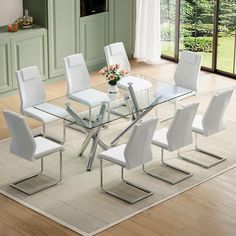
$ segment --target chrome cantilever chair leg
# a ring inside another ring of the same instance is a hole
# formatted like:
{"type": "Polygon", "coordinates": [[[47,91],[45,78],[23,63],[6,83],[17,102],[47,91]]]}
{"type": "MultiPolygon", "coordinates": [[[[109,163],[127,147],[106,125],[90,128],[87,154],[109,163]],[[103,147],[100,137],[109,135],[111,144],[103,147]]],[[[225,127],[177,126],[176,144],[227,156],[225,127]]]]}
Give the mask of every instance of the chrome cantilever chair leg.
{"type": "Polygon", "coordinates": [[[147,174],[155,178],[159,179],[168,183],[174,185],[186,179],[191,177],[192,176],[194,175],[192,173],[187,171],[174,166],[166,163],[164,160],[164,150],[162,147],[161,152],[161,163],[165,166],[169,168],[178,172],[180,172],[186,175],[182,178],[176,181],[171,181],[164,177],[155,173],[148,171],[145,169],[145,165],[143,165],[143,171],[147,174]]]}
{"type": "Polygon", "coordinates": [[[197,134],[195,131],[195,151],[205,154],[216,159],[217,160],[213,163],[208,165],[201,162],[197,160],[194,160],[179,154],[179,157],[184,160],[189,162],[200,166],[208,169],[226,160],[227,158],[219,156],[215,154],[209,152],[202,149],[197,146],[197,134]]]}
{"type": "Polygon", "coordinates": [[[90,128],[92,124],[92,109],[93,108],[89,107],[89,124],[90,128]]]}
{"type": "Polygon", "coordinates": [[[107,105],[107,120],[109,123],[110,119],[110,113],[111,115],[110,106],[110,102],[108,102],[107,105]]]}
{"type": "Polygon", "coordinates": [[[121,107],[126,107],[126,108],[132,115],[132,108],[130,102],[130,97],[127,93],[125,96],[124,94],[124,101],[120,104],[115,107],[114,106],[111,110],[110,108],[110,113],[116,116],[121,117],[128,120],[131,118],[124,113],[120,112],[115,109],[117,109],[121,107]]]}
{"type": "Polygon", "coordinates": [[[121,180],[128,185],[132,187],[142,191],[143,193],[143,195],[131,200],[132,199],[125,198],[125,197],[118,194],[114,192],[107,190],[104,188],[103,179],[103,159],[100,159],[100,186],[102,191],[112,196],[129,203],[132,204],[137,202],[143,199],[148,197],[149,196],[153,195],[153,192],[150,191],[134,184],[129,182],[128,181],[124,179],[124,169],[125,168],[121,167],[121,180]]]}
{"type": "Polygon", "coordinates": [[[66,121],[67,120],[63,119],[63,145],[66,141],[66,121]]]}
{"type": "Polygon", "coordinates": [[[66,122],[64,118],[63,120],[63,136],[62,140],[57,139],[53,137],[49,136],[46,135],[46,125],[47,124],[43,123],[43,134],[38,135],[40,136],[44,136],[43,137],[51,140],[55,142],[60,144],[64,144],[66,140],[66,122]]]}
{"type": "MultiPolygon", "coordinates": [[[[29,181],[36,177],[40,176],[43,174],[44,166],[43,158],[41,158],[41,168],[39,173],[35,174],[34,175],[20,180],[16,182],[11,184],[10,186],[28,195],[31,195],[46,189],[50,187],[54,186],[58,184],[62,181],[63,175],[62,170],[63,166],[62,159],[62,151],[60,151],[60,167],[59,180],[53,179],[55,178],[48,177],[47,182],[46,184],[45,181],[43,186],[36,187],[35,189],[29,189],[26,185],[26,187],[22,185],[24,182],[29,181]]],[[[29,186],[30,188],[30,184],[29,182],[29,186]]],[[[32,183],[31,184],[32,186],[32,183]]]]}

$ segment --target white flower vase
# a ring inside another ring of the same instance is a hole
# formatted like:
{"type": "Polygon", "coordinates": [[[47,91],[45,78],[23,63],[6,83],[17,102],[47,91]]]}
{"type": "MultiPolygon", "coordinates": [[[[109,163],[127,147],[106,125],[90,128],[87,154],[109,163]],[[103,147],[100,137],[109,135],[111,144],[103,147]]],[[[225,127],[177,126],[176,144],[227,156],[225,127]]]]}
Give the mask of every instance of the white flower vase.
{"type": "Polygon", "coordinates": [[[108,94],[109,98],[113,100],[113,99],[117,98],[119,94],[119,90],[117,85],[110,85],[109,83],[108,88],[108,94]]]}

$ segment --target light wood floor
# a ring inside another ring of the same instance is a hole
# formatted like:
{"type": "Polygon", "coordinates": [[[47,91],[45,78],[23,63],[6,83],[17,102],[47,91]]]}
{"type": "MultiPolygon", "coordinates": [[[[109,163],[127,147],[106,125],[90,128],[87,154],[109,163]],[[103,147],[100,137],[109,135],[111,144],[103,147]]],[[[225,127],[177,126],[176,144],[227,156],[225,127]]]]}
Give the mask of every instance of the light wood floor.
{"type": "MultiPolygon", "coordinates": [[[[169,236],[176,235],[186,236],[205,235],[222,235],[236,235],[236,168],[235,168],[213,179],[148,210],[117,225],[99,234],[100,236],[153,235],[165,235],[169,236]]],[[[72,236],[77,234],[69,230],[39,214],[1,195],[0,196],[0,235],[8,236],[29,235],[39,235],[72,236]]],[[[147,66],[142,63],[132,62],[133,73],[139,73],[163,80],[171,82],[176,65],[170,62],[162,60],[157,66],[147,66]]],[[[199,83],[199,91],[203,94],[222,88],[236,86],[236,81],[220,76],[204,72],[201,72],[199,83]]],[[[64,80],[46,85],[46,93],[48,99],[64,95],[66,91],[66,85],[64,80]]],[[[15,111],[19,111],[19,98],[17,93],[16,95],[8,96],[0,99],[0,111],[7,109],[15,111]]],[[[1,111],[0,116],[0,140],[9,136],[1,111]]],[[[96,72],[91,74],[93,84],[104,82],[104,79],[96,72]]],[[[228,115],[232,118],[236,116],[235,105],[235,98],[231,103],[228,115]]],[[[41,124],[28,118],[31,128],[36,127],[41,124]]]]}

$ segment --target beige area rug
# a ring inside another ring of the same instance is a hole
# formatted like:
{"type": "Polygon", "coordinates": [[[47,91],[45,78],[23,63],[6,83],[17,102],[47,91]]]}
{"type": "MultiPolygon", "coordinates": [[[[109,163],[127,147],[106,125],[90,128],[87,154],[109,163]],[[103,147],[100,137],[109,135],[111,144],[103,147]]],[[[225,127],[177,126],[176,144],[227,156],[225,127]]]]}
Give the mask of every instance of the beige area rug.
{"type": "MultiPolygon", "coordinates": [[[[236,162],[236,147],[235,143],[236,131],[236,122],[231,121],[227,121],[227,129],[218,134],[206,139],[206,138],[199,139],[199,144],[202,148],[210,150],[223,156],[228,157],[226,161],[210,169],[205,169],[176,158],[176,153],[171,153],[165,152],[167,160],[172,164],[193,172],[193,177],[173,186],[144,174],[140,168],[130,171],[125,171],[126,178],[131,181],[147,188],[153,191],[153,195],[135,204],[131,205],[101,192],[99,186],[100,175],[99,174],[99,163],[96,158],[91,172],[85,172],[88,150],[82,158],[77,156],[78,149],[86,136],[71,129],[67,129],[67,141],[65,145],[66,150],[63,156],[64,176],[63,183],[34,195],[28,196],[10,187],[9,184],[17,180],[30,175],[38,171],[40,166],[39,162],[30,163],[9,153],[9,149],[10,139],[3,140],[0,144],[1,155],[0,156],[0,192],[5,195],[30,208],[83,235],[92,235],[105,229],[170,198],[182,192],[214,177],[234,167],[236,162]]],[[[106,186],[113,186],[119,184],[120,170],[118,166],[106,163],[104,170],[106,186]]],[[[128,122],[123,119],[113,123],[107,128],[102,130],[102,139],[107,143],[120,132],[121,129],[127,126],[128,122]]],[[[45,159],[45,170],[46,174],[57,177],[59,169],[59,163],[58,154],[55,154],[45,159]]],[[[159,172],[163,172],[163,168],[160,168],[160,149],[153,145],[153,161],[147,165],[147,168],[157,169],[159,172]]],[[[49,127],[51,133],[60,133],[61,125],[59,123],[49,127]]],[[[173,179],[173,173],[165,169],[165,173],[173,179]]],[[[122,142],[126,141],[127,137],[123,137],[122,142]]],[[[201,154],[195,154],[196,158],[201,154]]],[[[187,149],[192,149],[190,145],[187,149]]],[[[176,174],[174,178],[179,178],[176,174]]],[[[101,151],[100,147],[97,152],[101,151]]]]}

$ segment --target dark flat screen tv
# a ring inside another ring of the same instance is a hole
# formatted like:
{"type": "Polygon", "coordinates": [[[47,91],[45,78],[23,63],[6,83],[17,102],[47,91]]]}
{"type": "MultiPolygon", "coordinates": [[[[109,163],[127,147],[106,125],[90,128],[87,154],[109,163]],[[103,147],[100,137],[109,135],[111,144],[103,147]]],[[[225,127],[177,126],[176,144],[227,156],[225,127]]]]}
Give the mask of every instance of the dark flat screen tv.
{"type": "Polygon", "coordinates": [[[81,17],[90,15],[99,13],[104,12],[108,10],[107,7],[107,0],[80,0],[80,5],[81,17]]]}

